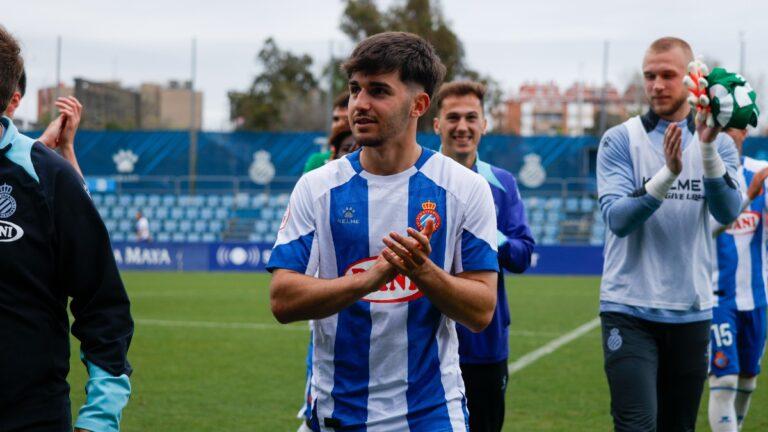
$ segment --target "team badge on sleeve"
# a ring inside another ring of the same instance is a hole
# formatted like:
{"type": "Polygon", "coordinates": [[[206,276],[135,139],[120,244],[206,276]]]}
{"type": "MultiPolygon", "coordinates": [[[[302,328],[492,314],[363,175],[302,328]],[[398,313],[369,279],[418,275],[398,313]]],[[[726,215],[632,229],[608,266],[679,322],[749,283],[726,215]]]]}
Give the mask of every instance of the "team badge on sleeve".
{"type": "Polygon", "coordinates": [[[13,215],[16,210],[17,206],[15,199],[10,195],[13,188],[6,184],[0,185],[0,219],[4,219],[9,217],[13,215]]]}
{"type": "Polygon", "coordinates": [[[418,230],[423,230],[428,220],[432,219],[434,223],[434,232],[439,228],[441,224],[441,220],[440,216],[436,210],[437,208],[437,204],[428,200],[428,201],[421,203],[422,211],[417,214],[415,223],[418,230]]]}

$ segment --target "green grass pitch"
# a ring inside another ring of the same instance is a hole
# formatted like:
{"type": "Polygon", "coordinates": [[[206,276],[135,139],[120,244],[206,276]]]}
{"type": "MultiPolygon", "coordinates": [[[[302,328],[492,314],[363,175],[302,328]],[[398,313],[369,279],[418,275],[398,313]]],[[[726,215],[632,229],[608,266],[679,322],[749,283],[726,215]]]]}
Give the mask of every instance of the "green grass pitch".
{"type": "MultiPolygon", "coordinates": [[[[307,323],[279,326],[269,311],[268,274],[198,273],[150,273],[124,272],[123,276],[131,299],[136,328],[129,356],[135,370],[132,378],[133,394],[123,414],[122,431],[188,432],[222,430],[243,431],[294,432],[299,423],[295,416],[301,403],[304,381],[304,362],[308,338],[307,323]]],[[[607,383],[603,374],[600,332],[597,328],[511,376],[507,396],[505,431],[611,431],[607,383]]],[[[510,360],[514,360],[597,316],[599,278],[574,277],[507,277],[507,286],[512,315],[510,360]]],[[[744,431],[768,431],[768,381],[761,381],[758,386],[744,431]]],[[[74,354],[71,373],[73,417],[83,400],[86,372],[74,354]]],[[[706,431],[706,389],[699,417],[699,430],[706,431]]],[[[77,352],[79,342],[72,338],[73,352],[77,352]]]]}

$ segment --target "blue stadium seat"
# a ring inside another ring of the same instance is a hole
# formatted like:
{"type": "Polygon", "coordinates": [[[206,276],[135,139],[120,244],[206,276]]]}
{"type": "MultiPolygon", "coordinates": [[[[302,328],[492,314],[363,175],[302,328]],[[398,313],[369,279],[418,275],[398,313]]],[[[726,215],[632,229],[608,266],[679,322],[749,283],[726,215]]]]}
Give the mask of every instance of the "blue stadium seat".
{"type": "Polygon", "coordinates": [[[201,207],[205,205],[205,196],[201,195],[195,195],[191,197],[190,198],[190,205],[198,207],[201,207]]]}
{"type": "Polygon", "coordinates": [[[121,219],[118,225],[118,230],[122,232],[131,232],[133,227],[131,221],[123,219],[122,221],[121,219]]]}
{"type": "Polygon", "coordinates": [[[110,237],[111,241],[116,242],[126,241],[126,237],[123,233],[119,232],[115,232],[110,235],[110,237]]]}
{"type": "Polygon", "coordinates": [[[218,208],[215,213],[216,219],[218,219],[222,220],[227,218],[228,216],[228,209],[224,208],[218,208]]]}
{"type": "Polygon", "coordinates": [[[180,207],[173,207],[172,209],[171,207],[170,217],[173,219],[179,219],[183,218],[184,214],[184,209],[180,207]]]}
{"type": "Polygon", "coordinates": [[[171,238],[170,234],[165,232],[160,232],[162,233],[158,233],[156,237],[155,237],[157,241],[162,242],[168,242],[172,239],[171,238]]]}
{"type": "Polygon", "coordinates": [[[562,207],[563,202],[562,198],[558,197],[552,197],[548,198],[545,204],[545,208],[550,209],[561,209],[562,207]]]}
{"type": "Polygon", "coordinates": [[[186,240],[189,242],[200,242],[201,240],[201,235],[198,233],[193,233],[195,232],[187,234],[186,240]]]}
{"type": "Polygon", "coordinates": [[[200,215],[200,212],[198,207],[190,207],[186,208],[186,218],[191,219],[198,219],[200,215]]]}
{"type": "Polygon", "coordinates": [[[107,218],[109,215],[109,208],[107,207],[102,206],[98,206],[97,209],[102,219],[102,220],[107,218]]]}
{"type": "Polygon", "coordinates": [[[203,219],[208,220],[212,219],[214,215],[214,211],[213,208],[211,208],[205,207],[200,210],[200,218],[203,219]]]}
{"type": "Polygon", "coordinates": [[[268,223],[267,221],[262,219],[255,222],[254,226],[255,232],[263,234],[264,233],[268,232],[270,228],[268,223]]]}
{"type": "Polygon", "coordinates": [[[202,236],[202,241],[205,242],[212,242],[216,241],[217,236],[214,234],[208,233],[204,233],[202,236]]]}
{"type": "Polygon", "coordinates": [[[596,204],[596,202],[594,199],[587,197],[582,197],[580,203],[581,211],[586,213],[592,211],[596,204]]]}
{"type": "Polygon", "coordinates": [[[264,193],[259,193],[252,196],[250,205],[251,207],[256,209],[261,208],[265,205],[267,201],[267,197],[264,193]]]}
{"type": "Polygon", "coordinates": [[[232,195],[223,195],[221,201],[221,205],[228,208],[232,207],[234,203],[234,199],[232,195]]]}
{"type": "Polygon", "coordinates": [[[91,196],[92,202],[93,200],[94,205],[98,206],[102,204],[103,198],[104,197],[100,194],[92,194],[91,196]]]}
{"type": "Polygon", "coordinates": [[[117,199],[116,195],[110,194],[106,195],[105,196],[103,202],[105,206],[113,206],[117,203],[117,199]]]}
{"type": "Polygon", "coordinates": [[[279,230],[281,225],[281,221],[280,220],[276,220],[271,223],[270,231],[274,233],[277,233],[279,230]]]}
{"type": "Polygon", "coordinates": [[[249,241],[254,242],[261,242],[263,241],[263,237],[261,234],[255,233],[251,233],[249,236],[249,241]]]}
{"type": "Polygon", "coordinates": [[[171,236],[171,240],[174,242],[182,242],[186,241],[186,235],[183,233],[173,233],[171,236]]]}
{"type": "Polygon", "coordinates": [[[562,214],[559,210],[550,210],[547,212],[547,216],[546,218],[547,222],[552,223],[557,222],[562,219],[561,218],[562,214]]]}
{"type": "Polygon", "coordinates": [[[192,230],[192,223],[190,220],[184,219],[179,222],[179,230],[182,232],[186,233],[192,230]]]}
{"type": "Polygon", "coordinates": [[[162,205],[167,207],[171,207],[175,205],[176,205],[176,196],[175,196],[171,194],[167,194],[162,196],[162,205]]]}
{"type": "Polygon", "coordinates": [[[149,194],[147,201],[147,205],[155,207],[160,205],[161,203],[161,196],[157,194],[151,194],[150,196],[149,194]]]}
{"type": "Polygon", "coordinates": [[[261,210],[261,218],[265,220],[270,220],[275,218],[275,213],[274,209],[267,207],[266,207],[261,210]]]}
{"type": "Polygon", "coordinates": [[[574,212],[579,211],[579,207],[580,203],[578,198],[572,197],[570,197],[566,199],[565,204],[565,210],[569,212],[574,212]]]}
{"type": "Polygon", "coordinates": [[[121,206],[125,207],[131,205],[132,201],[132,196],[128,194],[123,194],[118,197],[118,204],[121,206]]]}
{"type": "Polygon", "coordinates": [[[105,219],[104,222],[107,229],[109,233],[116,231],[117,226],[117,222],[115,220],[111,219],[105,219]]]}
{"type": "Polygon", "coordinates": [[[217,234],[221,232],[223,228],[223,224],[221,221],[217,220],[213,220],[212,222],[211,220],[208,226],[210,232],[215,233],[217,234]]]}
{"type": "Polygon", "coordinates": [[[544,211],[541,209],[536,209],[531,211],[530,216],[529,218],[531,223],[539,224],[543,222],[544,220],[544,211]]]}
{"type": "Polygon", "coordinates": [[[206,204],[209,208],[210,207],[214,208],[219,206],[221,202],[220,196],[215,194],[207,195],[206,204]]]}
{"type": "Polygon", "coordinates": [[[277,196],[277,199],[278,205],[284,207],[288,205],[290,198],[290,194],[286,193],[282,193],[277,196]]]}
{"type": "Polygon", "coordinates": [[[157,232],[161,231],[162,224],[160,220],[151,219],[153,220],[149,220],[150,230],[150,232],[157,232]]]}
{"type": "Polygon", "coordinates": [[[177,201],[177,205],[186,207],[187,206],[192,205],[192,196],[184,194],[179,196],[177,201]]]}
{"type": "Polygon", "coordinates": [[[135,194],[133,198],[133,205],[141,207],[141,206],[145,206],[147,203],[147,196],[144,194],[135,194]]]}
{"type": "Polygon", "coordinates": [[[194,231],[198,233],[206,232],[207,228],[207,222],[204,220],[196,220],[194,223],[194,231]]]}
{"type": "Polygon", "coordinates": [[[155,210],[155,217],[158,219],[167,219],[169,215],[169,212],[168,207],[157,207],[155,210]]]}
{"type": "Polygon", "coordinates": [[[178,223],[176,220],[172,219],[165,219],[163,223],[163,231],[170,233],[176,232],[178,229],[178,223]]]}
{"type": "Polygon", "coordinates": [[[269,243],[274,243],[276,239],[276,233],[267,233],[264,237],[263,241],[269,243]]]}
{"type": "Polygon", "coordinates": [[[111,217],[115,219],[121,219],[126,217],[125,207],[119,206],[113,206],[111,212],[111,217]]]}

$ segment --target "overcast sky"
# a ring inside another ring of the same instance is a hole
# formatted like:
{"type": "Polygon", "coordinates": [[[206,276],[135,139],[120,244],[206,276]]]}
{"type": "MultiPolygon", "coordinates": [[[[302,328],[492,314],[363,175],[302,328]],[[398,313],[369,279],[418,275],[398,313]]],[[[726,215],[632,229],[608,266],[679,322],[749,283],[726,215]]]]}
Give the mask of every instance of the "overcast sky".
{"type": "MultiPolygon", "coordinates": [[[[54,84],[56,36],[63,39],[62,80],[70,86],[75,76],[96,80],[118,79],[127,85],[190,78],[190,39],[198,38],[197,87],[204,92],[204,129],[217,130],[229,127],[226,92],[231,89],[245,89],[258,71],[254,58],[265,38],[272,36],[283,49],[313,55],[318,71],[333,50],[338,56],[349,52],[353,46],[338,29],[344,2],[338,0],[218,1],[136,0],[123,2],[79,0],[30,0],[14,3],[11,13],[6,13],[0,22],[22,41],[30,88],[17,116],[31,121],[36,118],[36,89],[54,84]]],[[[496,78],[510,92],[525,81],[556,81],[564,87],[579,79],[599,85],[602,79],[603,41],[610,40],[609,81],[622,87],[639,67],[644,48],[655,38],[671,34],[688,39],[697,53],[720,60],[728,68],[739,68],[739,32],[743,30],[746,43],[746,75],[764,96],[768,81],[768,0],[750,0],[737,2],[673,0],[577,0],[441,0],[443,12],[465,45],[469,66],[496,78]]]]}

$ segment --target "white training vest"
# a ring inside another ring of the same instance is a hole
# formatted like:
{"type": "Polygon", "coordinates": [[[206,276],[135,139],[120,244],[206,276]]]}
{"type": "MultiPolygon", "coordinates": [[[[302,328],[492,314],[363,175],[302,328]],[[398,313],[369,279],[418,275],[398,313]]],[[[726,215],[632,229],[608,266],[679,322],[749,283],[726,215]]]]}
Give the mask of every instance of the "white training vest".
{"type": "MultiPolygon", "coordinates": [[[[711,274],[714,243],[710,233],[709,214],[704,196],[703,171],[701,152],[698,135],[694,134],[682,154],[683,169],[658,209],[637,229],[621,239],[607,229],[604,256],[604,272],[601,284],[601,300],[633,306],[673,310],[704,310],[712,307],[711,274]]],[[[638,189],[665,165],[663,150],[653,146],[642,124],[640,117],[633,117],[624,123],[629,133],[630,151],[633,167],[635,188],[638,189]]]]}

